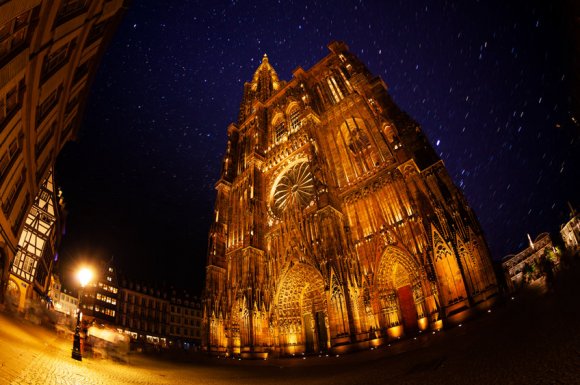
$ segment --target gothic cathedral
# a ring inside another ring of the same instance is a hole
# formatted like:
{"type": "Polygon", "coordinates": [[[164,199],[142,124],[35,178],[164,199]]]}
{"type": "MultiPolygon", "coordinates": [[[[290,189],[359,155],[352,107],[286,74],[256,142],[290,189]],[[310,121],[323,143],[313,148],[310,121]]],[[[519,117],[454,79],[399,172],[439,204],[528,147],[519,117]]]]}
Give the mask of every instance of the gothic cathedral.
{"type": "Polygon", "coordinates": [[[371,74],[343,43],[335,42],[329,45],[330,54],[307,71],[297,67],[291,81],[280,80],[265,54],[250,83],[245,83],[238,122],[227,127],[228,140],[220,178],[216,185],[217,195],[209,239],[204,298],[203,346],[212,353],[256,357],[277,356],[366,347],[428,329],[438,329],[456,315],[489,305],[498,291],[486,243],[476,217],[417,124],[390,99],[385,82],[371,74]]]}

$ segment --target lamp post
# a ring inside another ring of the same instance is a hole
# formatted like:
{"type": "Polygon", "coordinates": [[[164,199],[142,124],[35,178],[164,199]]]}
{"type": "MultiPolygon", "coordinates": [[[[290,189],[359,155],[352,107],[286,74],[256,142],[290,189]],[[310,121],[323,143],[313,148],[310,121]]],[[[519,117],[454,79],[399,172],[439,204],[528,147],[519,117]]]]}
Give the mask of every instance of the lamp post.
{"type": "Polygon", "coordinates": [[[77,321],[73,341],[72,358],[77,360],[82,361],[82,356],[80,340],[81,316],[81,307],[82,293],[85,286],[89,283],[93,276],[93,274],[91,270],[85,267],[86,268],[82,268],[78,271],[76,276],[80,284],[79,296],[79,300],[77,314],[77,321]]]}

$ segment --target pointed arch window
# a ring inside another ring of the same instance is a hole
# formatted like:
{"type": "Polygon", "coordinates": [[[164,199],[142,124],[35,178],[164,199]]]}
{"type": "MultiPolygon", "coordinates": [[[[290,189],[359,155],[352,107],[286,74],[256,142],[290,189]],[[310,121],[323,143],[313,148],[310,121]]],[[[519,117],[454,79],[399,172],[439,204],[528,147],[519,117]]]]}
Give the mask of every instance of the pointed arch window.
{"type": "Polygon", "coordinates": [[[328,86],[331,91],[333,100],[333,104],[335,104],[342,100],[344,96],[337,83],[333,76],[331,76],[326,79],[328,86]]]}
{"type": "Polygon", "coordinates": [[[286,125],[284,119],[279,119],[274,126],[275,142],[278,143],[282,140],[286,133],[286,125]]]}
{"type": "Polygon", "coordinates": [[[361,119],[347,118],[340,129],[346,145],[354,155],[358,155],[365,154],[369,148],[371,143],[366,131],[368,131],[364,123],[361,119]]]}
{"type": "Polygon", "coordinates": [[[296,107],[291,110],[290,115],[290,120],[291,130],[294,131],[298,130],[301,126],[302,124],[300,108],[296,107]]]}

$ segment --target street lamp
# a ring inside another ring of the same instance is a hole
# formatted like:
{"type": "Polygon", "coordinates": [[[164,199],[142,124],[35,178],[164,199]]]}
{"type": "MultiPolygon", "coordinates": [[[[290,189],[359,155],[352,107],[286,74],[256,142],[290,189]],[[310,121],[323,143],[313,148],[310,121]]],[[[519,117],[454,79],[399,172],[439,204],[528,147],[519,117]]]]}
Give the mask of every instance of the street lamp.
{"type": "Polygon", "coordinates": [[[93,276],[93,272],[88,268],[84,267],[77,272],[76,276],[80,284],[79,297],[78,307],[77,314],[77,320],[75,332],[73,340],[72,358],[77,360],[82,361],[82,356],[80,340],[81,316],[81,305],[82,293],[84,288],[91,280],[93,276]]]}

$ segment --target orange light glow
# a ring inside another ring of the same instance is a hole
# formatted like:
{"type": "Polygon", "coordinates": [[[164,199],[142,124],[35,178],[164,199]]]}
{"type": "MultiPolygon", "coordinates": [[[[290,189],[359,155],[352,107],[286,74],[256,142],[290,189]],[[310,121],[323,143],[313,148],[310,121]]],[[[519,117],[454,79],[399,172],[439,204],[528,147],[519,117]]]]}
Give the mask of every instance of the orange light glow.
{"type": "Polygon", "coordinates": [[[93,273],[92,270],[86,267],[83,267],[78,271],[76,276],[80,284],[83,288],[91,281],[93,277],[93,273]]]}

